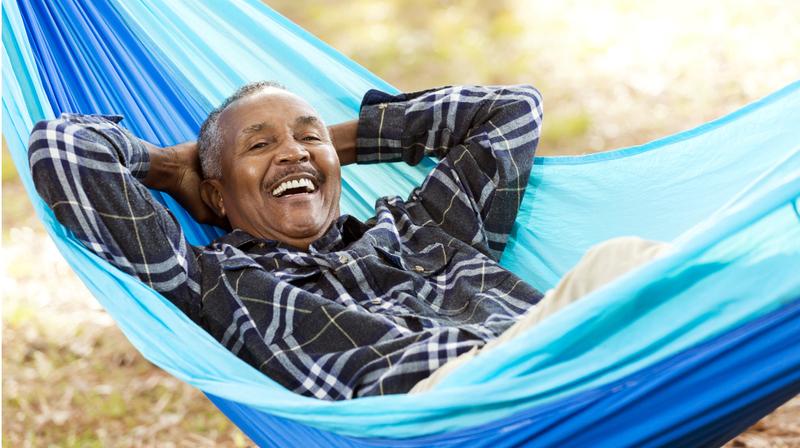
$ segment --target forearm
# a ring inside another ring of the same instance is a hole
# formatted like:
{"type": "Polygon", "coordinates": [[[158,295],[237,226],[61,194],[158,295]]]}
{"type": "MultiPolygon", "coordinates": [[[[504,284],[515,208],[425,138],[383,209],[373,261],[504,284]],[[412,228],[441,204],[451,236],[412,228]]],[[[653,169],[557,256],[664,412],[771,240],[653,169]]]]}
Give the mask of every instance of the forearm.
{"type": "Polygon", "coordinates": [[[176,174],[180,172],[181,167],[176,157],[174,148],[171,147],[161,148],[143,140],[139,140],[148,153],[150,163],[146,176],[142,179],[142,183],[147,187],[162,191],[169,192],[174,189],[176,174]]]}
{"type": "Polygon", "coordinates": [[[88,249],[125,272],[138,277],[151,287],[163,293],[190,316],[196,316],[198,311],[194,298],[199,293],[196,282],[197,270],[192,254],[180,228],[166,209],[154,199],[142,182],[149,172],[149,153],[137,139],[114,122],[95,116],[68,116],[61,119],[38,123],[31,136],[29,151],[29,161],[35,186],[58,220],[73,232],[76,238],[88,249]]]}
{"type": "Polygon", "coordinates": [[[339,157],[340,165],[346,165],[351,164],[356,162],[356,147],[357,139],[358,119],[330,126],[328,129],[332,144],[336,150],[339,157]]]}
{"type": "MultiPolygon", "coordinates": [[[[452,148],[476,139],[486,139],[481,145],[492,158],[495,150],[510,151],[515,157],[532,159],[538,138],[541,121],[541,99],[537,90],[529,86],[487,87],[479,86],[463,86],[437,89],[397,95],[391,95],[375,90],[370,91],[365,95],[360,112],[358,132],[358,163],[382,162],[403,160],[412,165],[417,163],[426,155],[444,158],[452,148]]],[[[494,163],[490,163],[485,170],[494,171],[494,163]]]]}
{"type": "Polygon", "coordinates": [[[37,123],[31,135],[29,145],[29,162],[36,187],[40,194],[51,206],[68,201],[73,202],[77,201],[89,203],[95,200],[101,201],[103,196],[102,185],[116,182],[120,174],[140,181],[145,177],[149,167],[149,156],[146,150],[116,123],[121,117],[64,114],[61,118],[37,123]],[[87,194],[76,194],[75,188],[85,190],[87,194]]]}
{"type": "Polygon", "coordinates": [[[409,201],[408,206],[422,211],[418,214],[421,225],[436,224],[451,235],[478,248],[488,255],[499,258],[515,219],[529,178],[542,120],[541,99],[538,91],[528,86],[494,87],[466,86],[445,88],[402,95],[390,95],[376,91],[368,92],[362,104],[358,133],[358,163],[405,161],[413,166],[425,156],[433,156],[442,159],[409,201]]]}

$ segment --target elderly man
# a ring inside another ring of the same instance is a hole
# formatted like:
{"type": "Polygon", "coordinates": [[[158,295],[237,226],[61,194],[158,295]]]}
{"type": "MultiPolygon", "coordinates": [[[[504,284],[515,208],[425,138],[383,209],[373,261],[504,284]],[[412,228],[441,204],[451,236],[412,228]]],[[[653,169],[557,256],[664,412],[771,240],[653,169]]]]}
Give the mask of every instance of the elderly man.
{"type": "Polygon", "coordinates": [[[28,153],[36,187],[56,215],[90,250],[159,291],[233,353],[290,390],[325,400],[423,390],[439,367],[460,357],[459,363],[502,334],[543,297],[541,293],[497,264],[527,185],[542,119],[540,94],[531,87],[452,87],[394,96],[372,90],[365,95],[358,120],[327,127],[310,104],[275,84],[262,82],[244,86],[211,113],[201,129],[197,144],[187,143],[161,149],[137,139],[118,125],[120,117],[70,115],[35,125],[28,153]],[[375,205],[375,216],[364,223],[340,212],[340,164],[404,161],[416,165],[425,154],[438,157],[440,162],[406,201],[398,197],[380,198],[375,205]],[[215,223],[232,231],[207,246],[190,246],[172,215],[152,197],[147,187],[169,192],[201,222],[215,223]]]}

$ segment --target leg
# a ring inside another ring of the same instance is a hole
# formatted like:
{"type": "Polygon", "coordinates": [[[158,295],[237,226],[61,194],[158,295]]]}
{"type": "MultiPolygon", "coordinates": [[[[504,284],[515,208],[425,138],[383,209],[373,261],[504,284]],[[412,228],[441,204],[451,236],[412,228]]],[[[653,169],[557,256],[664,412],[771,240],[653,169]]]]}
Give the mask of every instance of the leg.
{"type": "Polygon", "coordinates": [[[476,348],[448,362],[437,370],[429,377],[417,383],[409,393],[417,393],[429,390],[450,373],[480,353],[491,349],[517,336],[566,306],[628,272],[650,261],[670,248],[670,244],[646,240],[636,237],[620,237],[605,241],[590,248],[573,269],[563,277],[555,288],[548,291],[540,302],[526,313],[512,326],[497,338],[489,342],[480,351],[476,348]]]}

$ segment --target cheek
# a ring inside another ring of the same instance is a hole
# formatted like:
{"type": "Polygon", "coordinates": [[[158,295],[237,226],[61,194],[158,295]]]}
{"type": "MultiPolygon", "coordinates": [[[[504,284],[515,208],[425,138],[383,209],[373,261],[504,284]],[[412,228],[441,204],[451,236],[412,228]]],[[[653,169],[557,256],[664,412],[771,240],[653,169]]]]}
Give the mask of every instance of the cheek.
{"type": "Polygon", "coordinates": [[[237,194],[251,194],[254,192],[260,192],[262,185],[262,174],[258,167],[251,164],[242,164],[232,173],[234,189],[237,194]]]}
{"type": "Polygon", "coordinates": [[[262,190],[261,173],[254,165],[238,164],[234,168],[226,173],[227,181],[223,190],[223,199],[226,210],[230,213],[234,213],[238,215],[248,215],[251,211],[259,209],[262,205],[262,190]]]}
{"type": "Polygon", "coordinates": [[[324,173],[329,184],[339,184],[341,175],[340,172],[341,170],[338,158],[333,150],[330,151],[323,154],[317,158],[318,168],[324,173]]]}
{"type": "Polygon", "coordinates": [[[327,191],[328,198],[337,205],[341,194],[341,175],[338,167],[326,173],[326,184],[325,188],[327,191]]]}
{"type": "Polygon", "coordinates": [[[257,186],[260,182],[262,173],[258,164],[254,163],[246,163],[241,166],[234,174],[237,176],[237,180],[251,186],[254,182],[257,186]]]}

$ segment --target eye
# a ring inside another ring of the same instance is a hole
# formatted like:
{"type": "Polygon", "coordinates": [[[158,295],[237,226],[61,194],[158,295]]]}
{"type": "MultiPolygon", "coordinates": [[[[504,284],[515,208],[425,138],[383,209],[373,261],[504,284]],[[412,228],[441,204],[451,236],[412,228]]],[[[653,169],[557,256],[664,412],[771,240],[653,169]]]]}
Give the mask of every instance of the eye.
{"type": "Polygon", "coordinates": [[[266,147],[268,143],[264,142],[257,142],[259,143],[255,143],[254,145],[250,147],[250,150],[254,150],[266,147]]]}
{"type": "Polygon", "coordinates": [[[307,135],[302,138],[302,140],[307,141],[320,141],[321,139],[315,135],[307,135]]]}

